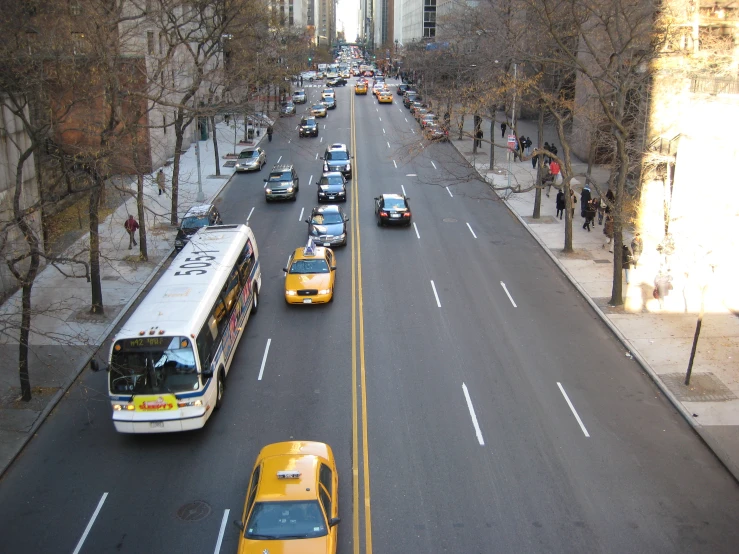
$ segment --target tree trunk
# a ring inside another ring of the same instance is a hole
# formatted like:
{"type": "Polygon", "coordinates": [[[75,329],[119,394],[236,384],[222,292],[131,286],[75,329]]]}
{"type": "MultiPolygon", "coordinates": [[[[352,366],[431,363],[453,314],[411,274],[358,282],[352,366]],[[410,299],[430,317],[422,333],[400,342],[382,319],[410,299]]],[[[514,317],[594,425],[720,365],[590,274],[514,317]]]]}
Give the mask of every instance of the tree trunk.
{"type": "Polygon", "coordinates": [[[99,208],[100,192],[102,184],[98,175],[93,176],[95,186],[90,190],[89,205],[90,260],[91,294],[91,303],[90,314],[103,314],[104,312],[101,282],[100,265],[99,216],[99,208]]]}
{"type": "MultiPolygon", "coordinates": [[[[533,219],[540,219],[541,204],[542,185],[542,156],[538,154],[537,168],[534,211],[533,214],[533,219]]],[[[540,100],[539,105],[538,124],[537,147],[538,149],[543,142],[544,118],[544,107],[542,102],[540,100]]]]}
{"type": "Polygon", "coordinates": [[[494,164],[495,130],[494,126],[495,124],[495,111],[493,108],[492,112],[492,116],[490,122],[490,135],[491,139],[490,144],[489,167],[490,171],[494,169],[494,164]]]}
{"type": "Polygon", "coordinates": [[[137,212],[139,224],[139,241],[140,259],[143,261],[148,261],[148,254],[146,228],[146,223],[145,218],[146,214],[144,206],[144,182],[143,175],[139,174],[137,176],[137,197],[136,195],[137,212]]]}
{"type": "Polygon", "coordinates": [[[182,126],[182,116],[178,114],[178,123],[174,127],[176,137],[175,148],[175,152],[173,164],[173,172],[171,182],[171,209],[170,222],[172,226],[177,226],[178,222],[178,209],[179,175],[180,160],[184,138],[184,129],[182,126]]]}
{"type": "Polygon", "coordinates": [[[564,180],[562,187],[565,197],[565,242],[563,250],[565,252],[573,252],[573,247],[572,243],[573,239],[572,226],[572,218],[574,205],[573,205],[570,192],[571,191],[569,178],[564,180]]]}
{"type": "Polygon", "coordinates": [[[31,266],[35,265],[35,269],[30,269],[26,275],[26,282],[22,288],[22,306],[21,323],[19,339],[19,377],[21,389],[21,400],[28,402],[32,397],[29,368],[29,342],[31,319],[31,295],[33,283],[38,266],[38,254],[32,254],[31,261],[31,266]]]}
{"type": "Polygon", "coordinates": [[[220,170],[219,153],[217,136],[216,129],[216,124],[215,117],[211,116],[210,118],[212,130],[213,141],[215,161],[215,175],[220,177],[221,173],[220,170]]]}

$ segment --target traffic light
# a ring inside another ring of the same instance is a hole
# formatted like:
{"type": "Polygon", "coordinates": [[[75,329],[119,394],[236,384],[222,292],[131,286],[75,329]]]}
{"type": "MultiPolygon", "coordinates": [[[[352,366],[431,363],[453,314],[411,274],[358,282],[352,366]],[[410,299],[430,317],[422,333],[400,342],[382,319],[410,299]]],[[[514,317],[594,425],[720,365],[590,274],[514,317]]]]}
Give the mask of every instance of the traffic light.
{"type": "Polygon", "coordinates": [[[312,58],[310,56],[308,59],[309,64],[310,63],[312,62],[312,58]]]}

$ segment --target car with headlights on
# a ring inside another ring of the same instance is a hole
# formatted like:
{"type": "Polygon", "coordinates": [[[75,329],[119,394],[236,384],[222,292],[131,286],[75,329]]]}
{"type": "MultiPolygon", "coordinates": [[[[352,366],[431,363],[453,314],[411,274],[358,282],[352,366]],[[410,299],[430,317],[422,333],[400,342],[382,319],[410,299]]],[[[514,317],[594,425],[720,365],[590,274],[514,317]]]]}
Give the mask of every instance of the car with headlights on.
{"type": "Polygon", "coordinates": [[[265,197],[267,202],[274,200],[289,200],[296,201],[299,190],[299,179],[296,170],[292,164],[280,164],[274,166],[270,172],[269,177],[265,180],[265,197]]]}
{"type": "Polygon", "coordinates": [[[337,546],[339,515],[339,481],[335,458],[330,446],[324,443],[309,441],[289,441],[267,445],[262,448],[253,467],[246,492],[245,503],[241,518],[233,521],[239,529],[238,554],[288,554],[292,553],[313,554],[336,554],[337,546]]]}
{"type": "Polygon", "coordinates": [[[318,202],[346,201],[346,180],[340,172],[325,172],[319,179],[317,183],[317,196],[318,202]]]}
{"type": "Polygon", "coordinates": [[[351,162],[352,158],[345,143],[335,143],[328,146],[324,154],[321,159],[324,161],[323,168],[323,172],[338,171],[342,173],[346,179],[352,179],[352,166],[351,162]]]}
{"type": "Polygon", "coordinates": [[[409,198],[404,195],[394,194],[384,194],[375,198],[375,215],[378,226],[391,225],[401,225],[410,226],[412,215],[409,203],[409,198]]]}
{"type": "Polygon", "coordinates": [[[317,137],[319,133],[318,125],[315,117],[310,116],[302,118],[299,127],[299,137],[310,136],[317,137]]]}
{"type": "Polygon", "coordinates": [[[313,208],[310,217],[304,221],[308,224],[308,233],[316,245],[327,247],[344,246],[347,244],[347,221],[350,219],[340,206],[336,205],[323,205],[313,208]]]}
{"type": "Polygon", "coordinates": [[[321,103],[313,105],[310,109],[311,115],[317,118],[320,117],[325,118],[327,115],[327,111],[326,106],[321,103]]]}
{"type": "Polygon", "coordinates": [[[259,147],[253,147],[241,151],[236,161],[235,168],[235,172],[258,171],[266,164],[267,158],[266,153],[259,147]]]}
{"type": "Polygon", "coordinates": [[[336,262],[333,251],[326,247],[316,246],[311,237],[305,247],[297,248],[290,257],[285,268],[285,301],[289,304],[311,304],[328,303],[333,300],[333,293],[335,284],[336,262]]]}

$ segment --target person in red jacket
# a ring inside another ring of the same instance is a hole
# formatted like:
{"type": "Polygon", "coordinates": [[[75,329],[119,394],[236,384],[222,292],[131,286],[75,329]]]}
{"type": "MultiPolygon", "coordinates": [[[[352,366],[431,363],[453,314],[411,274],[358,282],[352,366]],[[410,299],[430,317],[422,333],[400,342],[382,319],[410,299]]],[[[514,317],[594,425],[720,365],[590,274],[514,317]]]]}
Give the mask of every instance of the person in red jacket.
{"type": "Polygon", "coordinates": [[[128,249],[132,249],[132,246],[137,246],[137,243],[135,239],[135,233],[139,228],[139,224],[136,220],[133,215],[129,215],[129,217],[124,223],[124,227],[128,233],[130,238],[129,243],[128,249]]]}

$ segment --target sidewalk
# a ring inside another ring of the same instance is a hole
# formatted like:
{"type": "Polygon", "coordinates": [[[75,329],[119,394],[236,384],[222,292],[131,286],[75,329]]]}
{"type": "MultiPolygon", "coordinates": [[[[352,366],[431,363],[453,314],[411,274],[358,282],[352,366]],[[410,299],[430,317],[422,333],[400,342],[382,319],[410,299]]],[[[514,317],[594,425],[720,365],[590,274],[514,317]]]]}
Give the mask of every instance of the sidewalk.
{"type": "MultiPolygon", "coordinates": [[[[130,213],[137,217],[135,197],[131,197],[100,224],[101,270],[105,315],[90,315],[90,287],[79,268],[63,267],[65,272],[82,278],[66,277],[53,267],[45,267],[34,282],[32,304],[34,311],[30,344],[30,376],[34,398],[28,403],[19,401],[18,350],[17,330],[20,325],[20,293],[16,293],[0,306],[0,324],[5,328],[0,337],[0,476],[6,470],[88,363],[90,359],[172,253],[176,228],[170,225],[172,165],[164,168],[167,194],[159,196],[155,180],[156,172],[144,178],[148,262],[140,262],[138,247],[128,251],[128,236],[122,225],[130,213]]],[[[216,177],[212,138],[200,142],[200,161],[202,189],[206,202],[214,200],[234,173],[234,161],[226,161],[248,145],[233,142],[244,137],[243,121],[235,128],[232,120],[230,127],[222,122],[217,125],[221,175],[216,177]]],[[[194,143],[181,157],[179,193],[179,218],[193,205],[198,203],[198,173],[194,143]]],[[[65,251],[67,255],[87,251],[90,237],[86,234],[65,251]]],[[[136,189],[135,179],[125,177],[116,179],[116,185],[136,189]]],[[[258,127],[257,144],[266,136],[266,127],[258,127]]]]}
{"type": "MultiPolygon", "coordinates": [[[[645,251],[630,278],[630,285],[624,284],[625,306],[616,308],[607,305],[611,295],[613,255],[601,247],[604,242],[603,227],[598,225],[590,232],[584,229],[578,203],[573,220],[573,253],[564,254],[564,221],[556,218],[555,197],[557,192],[553,189],[549,198],[543,191],[540,219],[533,219],[535,191],[507,195],[503,190],[497,192],[506,204],[624,345],[628,356],[636,359],[665,395],[739,481],[739,318],[720,302],[707,303],[689,388],[683,384],[691,351],[698,313],[686,311],[678,282],[661,308],[652,296],[654,277],[645,251]]],[[[473,157],[472,138],[458,139],[457,126],[450,131],[453,145],[488,183],[504,188],[508,183],[508,165],[503,148],[495,148],[495,171],[489,171],[489,144],[485,143],[473,157]]],[[[537,174],[530,161],[511,163],[511,185],[520,184],[523,190],[532,184],[537,174]]],[[[519,135],[529,136],[536,145],[537,128],[536,121],[518,121],[519,135]]],[[[608,175],[606,168],[593,167],[592,178],[598,183],[606,183],[608,175]]],[[[500,122],[504,116],[500,115],[494,126],[495,143],[505,147],[505,139],[500,136],[500,122]]],[[[544,131],[544,140],[562,149],[552,128],[544,131]]],[[[573,171],[584,174],[588,164],[573,158],[573,171]]],[[[465,118],[464,131],[470,137],[473,129],[473,118],[465,118]]],[[[483,117],[484,140],[490,138],[490,120],[483,117]]],[[[573,186],[579,200],[584,179],[580,178],[573,186]]],[[[624,233],[624,244],[630,244],[632,235],[624,233]]]]}

